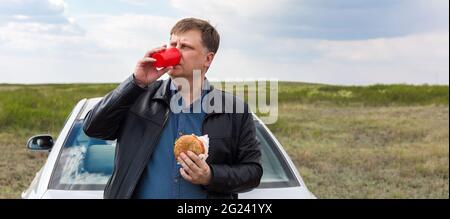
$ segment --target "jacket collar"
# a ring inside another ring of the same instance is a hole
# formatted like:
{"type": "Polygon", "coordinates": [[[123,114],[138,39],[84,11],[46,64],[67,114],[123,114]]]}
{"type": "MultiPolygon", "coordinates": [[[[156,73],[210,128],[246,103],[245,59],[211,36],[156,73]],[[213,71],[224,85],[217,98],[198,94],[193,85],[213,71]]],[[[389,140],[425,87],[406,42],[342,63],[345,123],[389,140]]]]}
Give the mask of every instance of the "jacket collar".
{"type": "MultiPolygon", "coordinates": [[[[235,106],[237,109],[237,105],[244,104],[245,108],[245,104],[242,100],[237,100],[236,97],[229,93],[216,89],[211,85],[209,81],[205,80],[204,86],[205,84],[208,92],[205,96],[207,102],[205,111],[206,113],[206,117],[210,116],[210,115],[230,112],[234,112],[235,106]],[[215,102],[222,102],[220,103],[216,105],[215,102]]],[[[171,86],[171,79],[166,79],[168,80],[163,80],[153,96],[152,100],[157,100],[164,101],[169,109],[170,105],[170,100],[172,96],[170,88],[171,86]]]]}
{"type": "Polygon", "coordinates": [[[170,104],[170,86],[169,88],[170,82],[171,80],[169,79],[167,80],[162,80],[161,84],[154,94],[152,99],[155,100],[161,100],[169,104],[170,104]]]}
{"type": "MultiPolygon", "coordinates": [[[[159,87],[156,91],[152,99],[155,100],[155,99],[164,101],[166,103],[169,105],[170,105],[170,100],[172,96],[172,94],[171,90],[175,89],[176,88],[171,79],[170,78],[166,80],[164,80],[162,81],[160,86],[159,87]]],[[[210,84],[209,80],[206,77],[203,84],[203,90],[207,90],[209,92],[215,90],[214,86],[210,84]]]]}

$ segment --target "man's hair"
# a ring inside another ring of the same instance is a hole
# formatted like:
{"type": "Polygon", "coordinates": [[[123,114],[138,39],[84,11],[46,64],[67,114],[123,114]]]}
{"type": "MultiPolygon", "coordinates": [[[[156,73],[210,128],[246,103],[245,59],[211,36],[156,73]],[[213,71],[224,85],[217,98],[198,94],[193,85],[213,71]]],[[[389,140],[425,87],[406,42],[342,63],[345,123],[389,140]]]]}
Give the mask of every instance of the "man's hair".
{"type": "Polygon", "coordinates": [[[200,31],[202,38],[202,42],[205,47],[211,52],[216,53],[218,49],[220,41],[220,37],[218,33],[214,27],[208,22],[207,21],[195,18],[184,18],[176,23],[172,28],[170,34],[174,34],[183,33],[192,30],[196,30],[200,31]]]}

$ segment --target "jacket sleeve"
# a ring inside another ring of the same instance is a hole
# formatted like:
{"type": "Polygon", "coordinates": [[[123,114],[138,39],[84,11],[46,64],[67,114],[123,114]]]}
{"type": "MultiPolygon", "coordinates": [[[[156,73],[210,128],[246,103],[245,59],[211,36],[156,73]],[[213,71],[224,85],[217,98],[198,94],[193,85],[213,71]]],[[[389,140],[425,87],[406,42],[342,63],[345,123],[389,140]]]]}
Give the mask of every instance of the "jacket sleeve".
{"type": "Polygon", "coordinates": [[[241,131],[238,141],[236,164],[232,165],[214,164],[210,164],[210,168],[212,173],[212,177],[209,185],[205,186],[208,191],[220,193],[236,193],[249,191],[259,185],[263,172],[261,161],[261,154],[259,141],[256,138],[255,128],[252,116],[250,113],[244,113],[242,118],[241,131]]]}
{"type": "Polygon", "coordinates": [[[106,140],[112,140],[117,139],[120,126],[130,108],[137,99],[146,89],[142,88],[135,84],[133,75],[131,75],[115,89],[109,93],[98,103],[94,107],[87,115],[83,126],[83,130],[88,136],[106,140]]]}

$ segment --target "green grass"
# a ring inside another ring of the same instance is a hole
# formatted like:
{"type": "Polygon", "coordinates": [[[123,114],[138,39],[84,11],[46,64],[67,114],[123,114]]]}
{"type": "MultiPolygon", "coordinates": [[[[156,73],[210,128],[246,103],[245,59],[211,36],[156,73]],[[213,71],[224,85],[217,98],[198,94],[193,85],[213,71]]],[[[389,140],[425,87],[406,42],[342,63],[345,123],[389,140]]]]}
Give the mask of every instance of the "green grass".
{"type": "MultiPolygon", "coordinates": [[[[320,198],[448,198],[449,144],[448,135],[449,111],[448,107],[449,93],[448,86],[379,85],[369,86],[338,86],[289,82],[279,82],[279,115],[277,123],[268,125],[284,146],[300,171],[309,189],[320,198]]],[[[20,194],[29,184],[46,159],[47,154],[30,152],[25,149],[25,142],[32,134],[49,133],[56,137],[63,125],[66,118],[78,100],[85,98],[102,96],[117,86],[117,84],[22,85],[0,85],[0,147],[3,151],[0,155],[0,198],[19,198],[20,194]]]]}
{"type": "Polygon", "coordinates": [[[295,86],[295,84],[286,83],[286,85],[282,83],[282,87],[287,86],[282,91],[284,95],[280,95],[280,102],[290,102],[292,101],[306,103],[316,103],[321,102],[330,103],[338,105],[349,105],[378,106],[405,106],[418,105],[441,104],[448,104],[449,98],[449,93],[448,86],[435,86],[425,85],[421,86],[403,85],[388,85],[358,86],[333,86],[313,85],[304,87],[300,86],[295,86]]]}
{"type": "Polygon", "coordinates": [[[15,131],[23,131],[24,129],[36,131],[49,132],[56,132],[61,128],[66,118],[77,102],[83,98],[97,97],[102,96],[117,86],[116,84],[94,85],[72,84],[74,85],[42,85],[22,86],[18,85],[12,86],[0,86],[0,130],[15,131]]]}
{"type": "MultiPolygon", "coordinates": [[[[337,106],[347,106],[351,105],[362,106],[410,106],[435,104],[448,105],[449,101],[449,90],[448,86],[436,85],[422,85],[418,86],[402,84],[388,85],[356,86],[339,86],[319,84],[313,84],[293,82],[279,82],[279,102],[283,103],[288,102],[304,103],[337,106]]],[[[257,86],[252,86],[249,91],[253,93],[257,86]]],[[[223,81],[221,85],[216,83],[217,87],[224,89],[223,81]]],[[[245,94],[247,94],[249,89],[245,87],[245,94]]],[[[242,87],[243,83],[234,83],[242,87]]],[[[266,90],[270,90],[267,84],[266,90]]]]}

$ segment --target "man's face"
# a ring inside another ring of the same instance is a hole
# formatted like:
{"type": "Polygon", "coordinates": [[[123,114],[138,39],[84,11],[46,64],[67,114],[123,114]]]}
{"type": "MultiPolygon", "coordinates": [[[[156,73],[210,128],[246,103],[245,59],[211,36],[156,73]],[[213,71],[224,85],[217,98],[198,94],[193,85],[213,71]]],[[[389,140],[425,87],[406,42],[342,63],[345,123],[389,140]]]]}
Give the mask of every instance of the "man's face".
{"type": "Polygon", "coordinates": [[[210,65],[214,56],[214,53],[208,51],[203,45],[200,31],[196,30],[191,30],[183,33],[172,34],[170,40],[170,47],[175,47],[179,49],[181,53],[181,57],[180,64],[175,66],[173,70],[169,75],[173,78],[182,77],[188,79],[192,79],[193,71],[196,70],[201,70],[203,76],[207,69],[210,65]]]}

